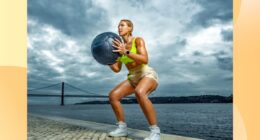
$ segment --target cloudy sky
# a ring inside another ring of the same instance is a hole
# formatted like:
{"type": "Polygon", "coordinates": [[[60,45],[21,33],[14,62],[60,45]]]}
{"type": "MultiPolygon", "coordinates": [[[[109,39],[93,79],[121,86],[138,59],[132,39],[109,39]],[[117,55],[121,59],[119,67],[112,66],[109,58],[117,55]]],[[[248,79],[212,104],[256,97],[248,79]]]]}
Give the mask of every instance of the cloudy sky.
{"type": "Polygon", "coordinates": [[[180,96],[210,94],[227,96],[232,94],[233,66],[232,68],[233,53],[232,0],[122,0],[64,0],[60,1],[46,0],[28,0],[28,89],[46,86],[64,81],[77,87],[97,93],[107,95],[110,90],[120,82],[126,79],[127,70],[124,66],[120,73],[115,73],[111,71],[109,67],[97,63],[92,56],[90,49],[91,43],[95,36],[103,32],[111,31],[117,33],[117,26],[120,19],[129,19],[133,21],[134,25],[133,36],[139,36],[144,38],[149,56],[149,65],[155,69],[159,76],[159,88],[154,92],[153,96],[180,96]]]}

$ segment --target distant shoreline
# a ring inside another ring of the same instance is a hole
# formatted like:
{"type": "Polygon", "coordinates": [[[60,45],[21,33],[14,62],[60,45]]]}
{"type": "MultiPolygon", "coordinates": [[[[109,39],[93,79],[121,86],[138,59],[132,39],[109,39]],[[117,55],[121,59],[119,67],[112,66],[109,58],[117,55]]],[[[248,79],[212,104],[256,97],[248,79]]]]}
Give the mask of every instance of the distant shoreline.
{"type": "MultiPolygon", "coordinates": [[[[149,98],[153,104],[175,104],[188,103],[186,104],[193,103],[233,103],[233,97],[232,95],[228,96],[212,95],[201,95],[199,96],[185,96],[177,97],[173,96],[163,97],[149,97],[149,98]]],[[[90,102],[75,103],[75,105],[80,104],[110,104],[109,101],[88,101],[90,102]]],[[[132,99],[122,99],[121,102],[123,104],[138,104],[137,100],[134,98],[130,98],[132,99]]]]}

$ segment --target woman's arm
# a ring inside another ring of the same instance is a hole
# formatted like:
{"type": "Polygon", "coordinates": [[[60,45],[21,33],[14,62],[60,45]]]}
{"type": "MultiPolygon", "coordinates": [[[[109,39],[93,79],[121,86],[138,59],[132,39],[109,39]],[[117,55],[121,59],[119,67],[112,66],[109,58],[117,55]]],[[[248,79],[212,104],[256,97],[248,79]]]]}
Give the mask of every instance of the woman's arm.
{"type": "Polygon", "coordinates": [[[128,57],[138,62],[140,62],[146,64],[148,63],[148,55],[145,47],[145,43],[143,39],[139,37],[137,37],[135,41],[138,54],[131,53],[127,55],[128,57]]]}
{"type": "Polygon", "coordinates": [[[117,62],[111,65],[108,66],[116,73],[120,72],[122,66],[122,62],[118,61],[117,62]]]}

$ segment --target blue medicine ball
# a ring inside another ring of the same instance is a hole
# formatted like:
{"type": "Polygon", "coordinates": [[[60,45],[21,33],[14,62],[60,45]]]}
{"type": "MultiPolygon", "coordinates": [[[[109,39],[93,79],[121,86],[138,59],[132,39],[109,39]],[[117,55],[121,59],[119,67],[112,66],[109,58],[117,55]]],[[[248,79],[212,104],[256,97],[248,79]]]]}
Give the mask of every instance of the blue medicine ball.
{"type": "Polygon", "coordinates": [[[97,62],[104,65],[113,64],[117,61],[115,60],[121,55],[117,52],[113,52],[112,50],[116,50],[116,48],[112,46],[114,38],[118,38],[116,39],[121,40],[119,36],[117,34],[110,32],[105,32],[96,36],[92,43],[91,47],[91,51],[93,56],[97,62]]]}

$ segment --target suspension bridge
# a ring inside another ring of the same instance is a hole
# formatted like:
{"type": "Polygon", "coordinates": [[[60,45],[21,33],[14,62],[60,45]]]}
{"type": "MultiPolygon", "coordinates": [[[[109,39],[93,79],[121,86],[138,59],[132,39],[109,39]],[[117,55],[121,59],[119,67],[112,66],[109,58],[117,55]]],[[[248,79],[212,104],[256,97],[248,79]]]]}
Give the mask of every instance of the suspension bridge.
{"type": "MultiPolygon", "coordinates": [[[[108,99],[110,97],[108,96],[99,94],[88,90],[82,89],[78,87],[72,85],[68,83],[62,82],[60,83],[58,83],[45,86],[37,88],[27,90],[28,92],[27,96],[30,97],[60,97],[60,105],[64,106],[64,98],[75,97],[93,98],[104,98],[108,99]],[[64,87],[70,88],[82,93],[83,94],[66,94],[65,90],[66,88],[64,87]],[[46,90],[47,93],[41,94],[43,93],[38,94],[34,92],[36,91],[40,91],[41,90],[46,90]],[[50,88],[55,88],[55,90],[50,90],[50,88]],[[61,92],[58,92],[59,91],[61,92]]],[[[132,97],[123,97],[126,98],[134,98],[132,97]]]]}

